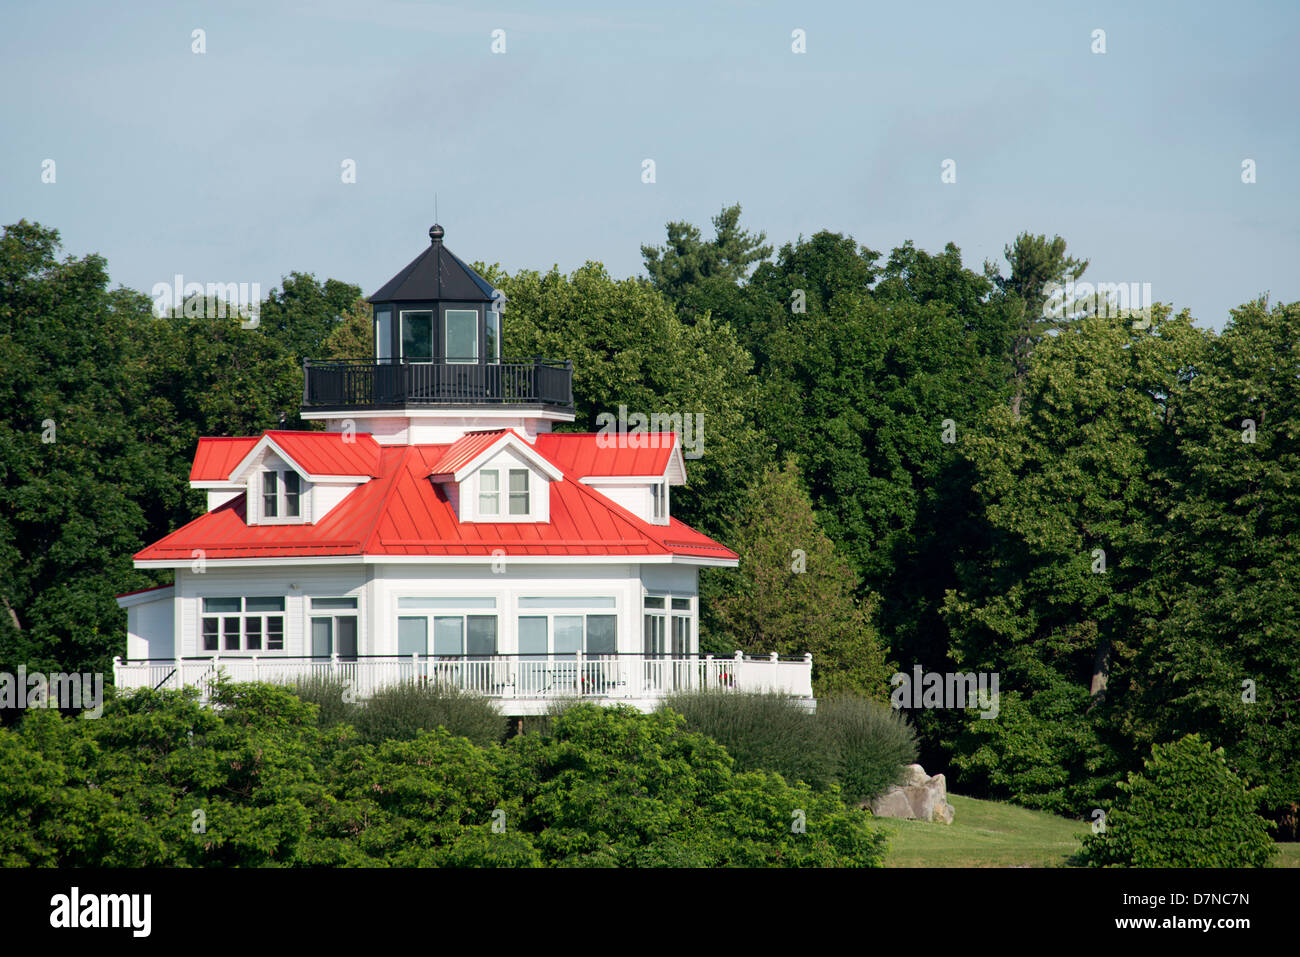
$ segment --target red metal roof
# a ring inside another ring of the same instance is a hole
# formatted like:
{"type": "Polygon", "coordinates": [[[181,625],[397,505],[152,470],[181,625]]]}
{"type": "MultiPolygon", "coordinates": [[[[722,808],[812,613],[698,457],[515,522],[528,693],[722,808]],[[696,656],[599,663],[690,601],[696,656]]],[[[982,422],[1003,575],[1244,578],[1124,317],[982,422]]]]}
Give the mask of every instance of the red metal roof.
{"type": "Polygon", "coordinates": [[[514,430],[505,429],[489,431],[468,433],[446,447],[446,451],[432,467],[432,475],[451,475],[491,446],[504,435],[514,430]]]}
{"type": "Polygon", "coordinates": [[[190,475],[190,482],[205,481],[223,481],[228,478],[235,465],[247,455],[256,444],[260,437],[219,438],[200,438],[190,475]]]}
{"type": "Polygon", "coordinates": [[[537,436],[535,447],[541,454],[562,469],[580,478],[624,476],[660,476],[667,470],[677,438],[674,432],[660,433],[637,433],[616,437],[593,433],[544,433],[537,436]],[[633,442],[644,447],[632,447],[633,442]]]}
{"type": "Polygon", "coordinates": [[[343,433],[270,430],[260,436],[232,438],[200,438],[189,481],[223,481],[229,478],[232,471],[264,437],[269,437],[287,455],[310,475],[359,475],[378,477],[379,445],[369,433],[357,433],[345,437],[343,433]]]}
{"type": "MultiPolygon", "coordinates": [[[[356,488],[317,524],[248,526],[243,495],[203,515],[134,555],[137,560],[192,561],[197,549],[208,559],[365,555],[490,556],[499,549],[509,556],[639,556],[670,555],[735,560],[737,554],[673,518],[668,526],[652,525],[577,480],[587,475],[660,475],[672,448],[615,450],[598,447],[594,435],[538,436],[537,451],[566,472],[562,480],[551,483],[550,522],[460,523],[443,489],[428,477],[444,467],[456,445],[378,446],[366,435],[376,452],[375,479],[356,488]],[[571,470],[547,451],[558,448],[580,467],[571,470]]],[[[326,442],[310,448],[322,455],[341,454],[326,442]]],[[[269,433],[275,436],[330,436],[334,433],[269,433]]],[[[218,474],[219,466],[206,464],[204,474],[218,474]]],[[[203,453],[216,462],[220,446],[203,453]]],[[[284,449],[295,458],[305,446],[284,449]]],[[[464,455],[468,442],[455,454],[464,455]]]]}

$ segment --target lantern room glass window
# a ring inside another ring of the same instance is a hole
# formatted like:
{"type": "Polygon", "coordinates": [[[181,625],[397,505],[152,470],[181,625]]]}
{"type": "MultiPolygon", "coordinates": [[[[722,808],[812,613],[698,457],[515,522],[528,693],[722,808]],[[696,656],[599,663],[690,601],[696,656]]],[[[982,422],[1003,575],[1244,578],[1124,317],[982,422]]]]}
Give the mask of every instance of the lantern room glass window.
{"type": "Polygon", "coordinates": [[[473,363],[478,361],[478,311],[474,309],[446,309],[444,316],[444,338],[447,361],[453,363],[473,363]]]}

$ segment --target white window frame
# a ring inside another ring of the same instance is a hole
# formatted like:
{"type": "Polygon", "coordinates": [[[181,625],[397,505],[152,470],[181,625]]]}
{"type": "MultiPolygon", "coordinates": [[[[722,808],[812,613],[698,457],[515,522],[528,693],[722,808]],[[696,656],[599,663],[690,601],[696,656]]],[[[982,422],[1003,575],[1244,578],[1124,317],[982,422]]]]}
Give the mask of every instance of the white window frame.
{"type": "Polygon", "coordinates": [[[198,632],[196,648],[199,655],[245,654],[285,654],[287,645],[287,601],[285,597],[275,595],[223,596],[198,596],[198,632]],[[239,601],[239,611],[208,611],[205,604],[210,600],[239,601]],[[226,641],[228,630],[227,621],[239,621],[239,648],[228,648],[226,641]],[[282,607],[278,610],[270,609],[248,610],[249,600],[278,600],[282,607]],[[206,647],[207,624],[210,620],[216,622],[216,649],[206,647]],[[270,647],[272,630],[270,623],[272,619],[278,619],[279,648],[270,647]],[[254,636],[248,622],[258,619],[257,637],[259,641],[258,647],[251,647],[249,639],[254,636]]]}
{"type": "Polygon", "coordinates": [[[310,491],[310,483],[293,468],[276,468],[264,467],[258,471],[255,484],[257,496],[256,503],[260,524],[302,524],[307,522],[308,507],[310,491]],[[295,477],[298,487],[296,495],[298,515],[292,516],[287,515],[289,498],[287,491],[288,478],[291,474],[295,477]],[[266,514],[267,487],[269,475],[275,475],[274,500],[277,512],[273,515],[266,514]]]}
{"type": "Polygon", "coordinates": [[[478,493],[477,512],[481,517],[501,518],[501,469],[481,469],[478,474],[478,493]],[[484,479],[486,475],[491,475],[496,487],[492,490],[484,489],[484,479]],[[484,500],[490,498],[492,506],[490,510],[484,508],[484,500]]]}

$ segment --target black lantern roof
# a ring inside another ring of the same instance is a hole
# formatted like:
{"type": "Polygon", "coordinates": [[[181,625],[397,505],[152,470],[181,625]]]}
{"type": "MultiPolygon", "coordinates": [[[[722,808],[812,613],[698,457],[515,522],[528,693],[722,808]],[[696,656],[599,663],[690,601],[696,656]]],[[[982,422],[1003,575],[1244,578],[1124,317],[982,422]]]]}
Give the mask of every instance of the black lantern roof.
{"type": "Polygon", "coordinates": [[[444,229],[436,224],[429,229],[431,245],[368,299],[370,303],[428,301],[489,302],[493,300],[493,286],[443,245],[444,229]]]}

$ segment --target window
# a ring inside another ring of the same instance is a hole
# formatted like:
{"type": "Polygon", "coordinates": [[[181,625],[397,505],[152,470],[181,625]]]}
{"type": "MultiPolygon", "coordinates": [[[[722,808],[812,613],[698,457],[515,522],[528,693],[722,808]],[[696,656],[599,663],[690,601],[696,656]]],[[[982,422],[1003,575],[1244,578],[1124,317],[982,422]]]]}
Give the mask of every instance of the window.
{"type": "Polygon", "coordinates": [[[406,361],[430,361],[433,357],[433,315],[431,311],[401,311],[401,358],[406,361]]]}
{"type": "Polygon", "coordinates": [[[341,660],[356,661],[358,652],[357,598],[314,598],[311,602],[312,616],[310,621],[312,657],[327,658],[336,653],[341,660]]]}
{"type": "Polygon", "coordinates": [[[497,653],[497,630],[496,599],[491,597],[398,597],[398,609],[402,611],[426,611],[430,614],[402,615],[398,620],[398,653],[403,656],[428,654],[430,650],[429,638],[432,634],[432,654],[437,656],[483,658],[497,653]],[[475,614],[470,609],[493,610],[493,614],[475,614]]]}
{"type": "Polygon", "coordinates": [[[297,472],[287,470],[284,474],[284,481],[285,517],[300,517],[299,499],[300,495],[300,477],[297,472]]]}
{"type": "Polygon", "coordinates": [[[281,470],[270,469],[262,472],[262,519],[298,519],[302,517],[301,504],[302,484],[300,475],[291,469],[281,470]]]}
{"type": "Polygon", "coordinates": [[[376,360],[380,362],[386,362],[391,359],[392,331],[392,310],[388,308],[380,308],[375,311],[375,350],[376,360]]]}
{"type": "Polygon", "coordinates": [[[651,484],[652,506],[652,516],[655,521],[661,521],[667,518],[667,493],[665,484],[663,482],[651,484]]]}
{"type": "Polygon", "coordinates": [[[263,517],[272,518],[278,516],[278,473],[274,471],[263,472],[263,517]]]}
{"type": "Polygon", "coordinates": [[[691,652],[692,616],[692,598],[657,596],[646,596],[644,600],[644,621],[643,644],[644,654],[650,657],[661,657],[667,652],[675,658],[687,657],[691,652]]]}
{"type": "Polygon", "coordinates": [[[560,658],[574,658],[580,651],[586,656],[614,655],[617,651],[617,616],[602,614],[557,614],[553,615],[521,615],[518,620],[519,654],[529,659],[545,658],[548,653],[560,658]]]}
{"type": "Polygon", "coordinates": [[[217,653],[229,651],[242,651],[255,652],[284,650],[284,621],[285,599],[281,597],[225,597],[202,599],[201,636],[201,651],[205,653],[217,653]]]}
{"type": "Polygon", "coordinates": [[[451,363],[472,363],[478,361],[478,311],[474,309],[447,309],[444,314],[444,337],[446,360],[451,363]]]}
{"type": "Polygon", "coordinates": [[[514,515],[529,515],[529,471],[525,469],[509,469],[509,514],[514,515]]]}
{"type": "Polygon", "coordinates": [[[500,334],[501,312],[496,308],[489,308],[486,317],[486,357],[489,362],[495,363],[500,361],[500,334]]]}
{"type": "Polygon", "coordinates": [[[484,470],[479,472],[479,514],[486,516],[500,515],[499,486],[499,472],[495,470],[484,470]]]}

